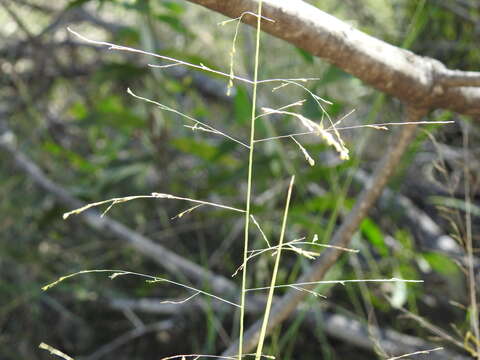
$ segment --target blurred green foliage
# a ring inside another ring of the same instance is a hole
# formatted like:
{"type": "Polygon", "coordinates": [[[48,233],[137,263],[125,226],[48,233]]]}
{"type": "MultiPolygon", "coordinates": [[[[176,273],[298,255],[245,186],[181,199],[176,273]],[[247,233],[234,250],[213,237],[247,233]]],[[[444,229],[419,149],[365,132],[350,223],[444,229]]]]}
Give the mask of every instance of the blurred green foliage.
{"type": "MultiPolygon", "coordinates": [[[[206,72],[157,70],[146,66],[156,60],[136,54],[106,51],[77,42],[61,27],[42,33],[57,18],[80,9],[89,13],[71,26],[87,36],[151,51],[217,69],[227,69],[234,25],[218,28],[220,16],[181,1],[76,0],[63,3],[28,0],[10,7],[38,39],[29,43],[30,35],[9,12],[0,15],[5,24],[5,45],[18,50],[5,51],[4,68],[12,68],[9,80],[3,80],[0,96],[2,115],[17,135],[21,149],[52,179],[83,201],[92,202],[114,197],[162,192],[242,207],[245,192],[246,154],[242,147],[221,137],[185,128],[182,117],[128,96],[126,87],[245,140],[250,113],[250,89],[236,82],[233,97],[225,97],[226,80],[206,72]]],[[[90,230],[78,218],[63,222],[61,216],[66,210],[16,168],[8,155],[0,152],[0,274],[0,358],[48,358],[37,347],[42,340],[72,355],[86,356],[132,329],[132,317],[148,324],[167,317],[163,315],[121,313],[108,307],[109,299],[153,297],[165,299],[187,296],[176,288],[154,286],[130,279],[109,280],[99,275],[77,277],[44,294],[39,288],[63,275],[84,269],[117,268],[155,275],[164,270],[113,237],[90,230]]],[[[421,315],[431,311],[445,314],[428,320],[446,328],[453,322],[458,329],[467,329],[466,313],[447,305],[450,298],[466,304],[465,278],[456,261],[447,255],[422,249],[421,241],[406,224],[397,223],[389,210],[364,219],[354,245],[362,250],[354,262],[345,255],[329,274],[329,278],[392,277],[432,279],[434,285],[368,285],[369,293],[354,285],[321,287],[321,293],[328,296],[329,309],[366,321],[367,308],[375,309],[378,322],[422,337],[426,334],[416,323],[401,321],[388,300],[421,315]]],[[[287,138],[258,144],[255,158],[254,213],[271,242],[277,241],[287,174],[298,174],[289,223],[288,240],[304,236],[310,241],[316,233],[325,244],[354,203],[361,184],[350,178],[360,165],[368,170],[384,151],[386,137],[368,128],[341,132],[352,151],[352,160],[340,163],[332,150],[312,137],[302,138],[302,143],[317,163],[310,168],[296,145],[287,138]]],[[[467,10],[475,24],[448,8],[449,1],[315,1],[319,7],[373,35],[466,70],[478,69],[478,6],[467,10]]],[[[171,219],[190,205],[166,200],[141,200],[115,206],[108,215],[210,270],[229,277],[239,265],[242,246],[239,216],[221,211],[201,208],[184,217],[171,219]]],[[[355,107],[355,115],[342,121],[345,126],[374,122],[400,121],[397,103],[372,91],[347,73],[281,41],[264,36],[261,70],[265,77],[280,69],[283,77],[320,77],[307,85],[309,90],[333,103],[325,108],[335,121],[355,107]]],[[[129,342],[105,357],[120,359],[155,359],[178,352],[220,352],[235,326],[233,319],[219,319],[209,306],[204,313],[188,314],[188,318],[172,318],[179,323],[176,332],[153,332],[129,342]]],[[[317,359],[319,345],[324,359],[350,358],[352,347],[303,328],[298,317],[273,335],[268,351],[282,353],[281,359],[296,358],[300,348],[304,359],[317,359]]],[[[290,87],[276,91],[264,86],[261,97],[262,106],[277,107],[308,97],[301,114],[318,121],[325,115],[303,89],[290,87]]],[[[241,28],[235,63],[238,75],[251,77],[252,29],[241,28]]],[[[299,130],[291,117],[272,117],[258,120],[258,137],[272,137],[299,130]]],[[[278,282],[292,282],[308,264],[305,260],[286,253],[278,282]]],[[[408,167],[424,149],[429,137],[421,135],[392,186],[400,195],[408,167]]],[[[257,259],[251,270],[252,286],[264,286],[269,280],[270,258],[257,259]]],[[[460,230],[442,219],[431,204],[420,204],[448,233],[460,230]]],[[[435,137],[458,144],[459,135],[432,128],[435,137]]],[[[263,239],[255,233],[253,248],[264,247],[263,239]]],[[[441,119],[452,114],[434,113],[431,119],[441,119]]],[[[372,357],[356,350],[359,359],[372,357]]]]}

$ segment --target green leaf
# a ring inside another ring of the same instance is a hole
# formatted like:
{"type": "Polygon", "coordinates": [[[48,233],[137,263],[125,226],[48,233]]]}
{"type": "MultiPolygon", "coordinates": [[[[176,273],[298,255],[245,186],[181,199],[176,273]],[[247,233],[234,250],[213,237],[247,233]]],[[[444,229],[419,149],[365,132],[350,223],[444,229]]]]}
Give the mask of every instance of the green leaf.
{"type": "MultiPolygon", "coordinates": [[[[302,211],[313,212],[325,212],[331,210],[333,211],[336,208],[339,201],[339,195],[332,193],[328,193],[323,196],[318,196],[304,202],[302,207],[302,211]]],[[[344,207],[349,208],[353,205],[353,199],[343,199],[343,203],[344,207]]]]}
{"type": "Polygon", "coordinates": [[[160,5],[167,9],[173,13],[180,15],[184,13],[185,11],[185,6],[176,2],[172,1],[162,1],[161,0],[160,5]]]}
{"type": "Polygon", "coordinates": [[[241,125],[245,125],[249,120],[251,116],[251,105],[249,96],[247,91],[244,86],[238,85],[236,88],[236,92],[234,100],[234,113],[236,122],[241,125]]]}
{"type": "Polygon", "coordinates": [[[314,60],[314,56],[312,55],[308,52],[302,49],[295,47],[296,52],[301,55],[301,56],[305,61],[306,62],[310,64],[313,64],[314,60]]]}
{"type": "Polygon", "coordinates": [[[105,169],[99,174],[101,174],[98,180],[98,185],[102,187],[108,185],[119,183],[129,178],[140,175],[143,175],[147,169],[148,165],[144,162],[138,162],[130,164],[126,164],[105,169]]]}
{"type": "Polygon", "coordinates": [[[43,150],[53,155],[58,158],[66,160],[72,168],[77,169],[84,172],[92,172],[96,170],[96,167],[86,159],[80,155],[70,150],[65,148],[54,142],[50,141],[46,141],[42,144],[43,150]]]}
{"type": "Polygon", "coordinates": [[[178,138],[174,140],[173,139],[172,143],[174,147],[180,150],[188,153],[193,154],[210,163],[214,163],[221,164],[227,166],[237,166],[238,160],[234,158],[227,153],[222,150],[221,146],[214,146],[204,141],[199,140],[191,138],[178,138]]]}
{"type": "Polygon", "coordinates": [[[432,269],[441,274],[446,275],[456,275],[459,273],[459,269],[455,262],[446,256],[442,254],[430,252],[423,254],[423,258],[428,262],[432,269]]]}
{"type": "Polygon", "coordinates": [[[405,230],[400,229],[396,231],[395,232],[394,237],[402,246],[406,251],[410,252],[414,251],[415,247],[412,235],[407,231],[405,230]]]}
{"type": "MultiPolygon", "coordinates": [[[[434,196],[429,197],[429,201],[436,205],[447,207],[465,212],[467,211],[467,203],[461,199],[457,199],[450,197],[434,196]]],[[[480,216],[480,207],[471,203],[470,204],[470,208],[469,210],[471,215],[476,216],[480,216]]]]}
{"type": "Polygon", "coordinates": [[[88,111],[86,107],[83,103],[79,102],[73,103],[69,110],[69,114],[73,117],[77,119],[83,119],[88,115],[88,111]]]}
{"type": "Polygon", "coordinates": [[[180,33],[184,34],[188,34],[188,30],[176,16],[169,15],[167,14],[159,14],[155,15],[155,17],[158,21],[162,22],[168,25],[174,30],[180,33]]]}
{"type": "Polygon", "coordinates": [[[144,124],[144,119],[138,116],[124,105],[125,100],[116,95],[112,95],[99,100],[96,105],[97,118],[98,116],[102,122],[129,133],[132,129],[141,128],[144,124]]]}
{"type": "Polygon", "coordinates": [[[351,75],[336,67],[332,65],[325,71],[320,80],[320,85],[325,85],[330,83],[348,79],[353,77],[351,75]]]}
{"type": "MultiPolygon", "coordinates": [[[[325,115],[322,110],[314,99],[308,94],[305,94],[307,100],[303,107],[304,115],[312,120],[319,119],[326,116],[325,115]]],[[[341,112],[344,107],[343,103],[335,99],[330,98],[317,93],[316,89],[318,86],[314,87],[316,88],[311,89],[312,92],[333,103],[330,105],[323,103],[322,106],[327,109],[328,114],[332,117],[337,116],[341,112]]],[[[327,125],[330,126],[330,124],[327,125]]]]}
{"type": "Polygon", "coordinates": [[[362,223],[360,227],[361,232],[372,245],[376,248],[380,255],[384,257],[388,255],[388,249],[384,241],[384,238],[381,229],[376,225],[374,221],[369,218],[365,218],[362,223]]]}
{"type": "Polygon", "coordinates": [[[127,63],[108,62],[104,64],[95,74],[95,81],[99,83],[104,83],[114,78],[116,79],[120,79],[125,82],[133,81],[136,80],[142,76],[149,73],[148,69],[146,67],[142,67],[127,63]]]}
{"type": "Polygon", "coordinates": [[[126,9],[133,10],[135,10],[141,13],[148,15],[150,11],[150,2],[148,1],[140,0],[136,0],[134,3],[128,2],[123,1],[118,3],[118,5],[126,9]]]}
{"type": "Polygon", "coordinates": [[[90,1],[92,0],[73,0],[68,4],[67,9],[71,9],[72,8],[81,6],[90,1]]]}

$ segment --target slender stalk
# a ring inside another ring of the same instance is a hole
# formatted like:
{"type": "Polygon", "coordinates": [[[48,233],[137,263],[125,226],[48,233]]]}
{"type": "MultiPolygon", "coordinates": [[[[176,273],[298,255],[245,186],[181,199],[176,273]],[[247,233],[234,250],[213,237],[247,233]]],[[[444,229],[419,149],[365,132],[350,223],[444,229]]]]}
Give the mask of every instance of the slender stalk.
{"type": "MultiPolygon", "coordinates": [[[[404,125],[396,140],[396,144],[388,150],[377,165],[371,181],[358,197],[357,203],[347,216],[345,220],[335,233],[328,245],[348,247],[353,235],[371,207],[378,198],[390,177],[396,168],[403,154],[414,137],[416,125],[404,125]]],[[[275,304],[272,310],[273,314],[267,326],[267,332],[279,325],[295,310],[298,303],[306,297],[309,293],[296,291],[292,289],[275,304]]],[[[298,282],[316,281],[322,279],[327,271],[333,266],[340,255],[342,250],[333,248],[324,250],[320,257],[316,260],[311,269],[300,277],[298,282]]],[[[248,330],[244,336],[245,340],[244,348],[248,351],[254,348],[258,341],[259,330],[261,326],[261,321],[256,321],[248,330]]],[[[418,121],[427,111],[422,108],[416,108],[408,106],[405,120],[409,122],[418,121]]],[[[236,351],[237,344],[234,344],[221,355],[229,356],[236,351]]],[[[313,288],[313,284],[309,287],[305,289],[313,288]]]]}
{"type": "MultiPolygon", "coordinates": [[[[476,293],[476,283],[474,266],[472,233],[471,214],[471,204],[470,181],[470,172],[468,167],[469,161],[469,151],[468,153],[469,139],[468,126],[466,126],[463,134],[464,166],[464,170],[465,214],[465,238],[468,261],[468,272],[469,294],[471,310],[470,315],[470,322],[472,330],[476,339],[480,341],[480,334],[478,316],[478,307],[476,293]]],[[[475,357],[480,360],[480,344],[476,341],[476,352],[475,357]]]]}
{"type": "Polygon", "coordinates": [[[260,360],[262,353],[263,346],[266,334],[266,331],[271,308],[278,270],[282,249],[288,215],[289,208],[291,196],[295,176],[292,176],[288,190],[286,203],[284,213],[281,230],[277,253],[273,272],[265,309],[264,317],[261,329],[255,357],[255,360],[260,360]]]}
{"type": "Polygon", "coordinates": [[[253,89],[252,100],[250,132],[249,149],[248,176],[247,183],[246,208],[245,213],[244,247],[243,262],[242,282],[240,308],[240,324],[239,335],[238,360],[241,360],[243,355],[243,338],[244,328],[245,306],[245,297],[247,266],[248,254],[249,234],[250,212],[253,166],[253,160],[255,132],[256,105],[257,93],[258,75],[259,61],[261,17],[262,5],[262,0],[260,0],[258,4],[258,9],[256,37],[253,89]]]}
{"type": "Polygon", "coordinates": [[[59,283],[76,276],[84,274],[97,273],[113,273],[109,277],[113,279],[119,276],[130,275],[146,278],[148,282],[154,283],[158,283],[163,282],[171,284],[196,292],[196,294],[202,294],[215,299],[236,307],[240,307],[239,305],[234,303],[215,295],[193,287],[174,281],[165,278],[153,276],[141,273],[122,270],[110,269],[93,269],[89,270],[84,270],[69,274],[69,275],[62,276],[56,280],[42,287],[42,291],[46,291],[53,287],[57,286],[59,283]]]}

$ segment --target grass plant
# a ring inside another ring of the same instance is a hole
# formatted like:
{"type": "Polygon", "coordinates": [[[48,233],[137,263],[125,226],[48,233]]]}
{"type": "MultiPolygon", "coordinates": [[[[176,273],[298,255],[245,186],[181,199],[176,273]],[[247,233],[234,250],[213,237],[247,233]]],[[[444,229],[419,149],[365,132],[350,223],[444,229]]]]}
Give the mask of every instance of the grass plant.
{"type": "MultiPolygon", "coordinates": [[[[186,197],[156,192],[146,195],[119,197],[92,203],[64,214],[64,219],[94,207],[108,205],[102,215],[106,214],[114,205],[140,199],[164,199],[184,201],[196,204],[173,217],[182,217],[201,207],[211,206],[219,209],[242,213],[244,217],[244,227],[243,260],[234,275],[241,271],[242,277],[239,292],[239,304],[206,291],[161,277],[152,276],[131,271],[101,269],[85,270],[61,277],[57,280],[43,287],[43,290],[47,290],[63,281],[78,275],[93,273],[111,273],[110,278],[128,275],[139,276],[153,283],[166,283],[184,288],[194,293],[181,302],[187,301],[198,295],[203,295],[226,303],[240,310],[237,357],[225,357],[213,355],[186,354],[169,357],[163,359],[210,357],[230,359],[240,359],[250,354],[245,354],[243,347],[243,339],[245,327],[246,293],[255,291],[268,290],[260,338],[255,355],[256,360],[262,357],[271,358],[273,356],[263,354],[263,350],[275,289],[287,287],[300,291],[306,291],[315,297],[323,296],[315,291],[304,289],[305,285],[319,285],[373,282],[421,282],[421,280],[408,280],[397,278],[330,280],[288,284],[277,284],[282,251],[290,251],[307,260],[315,259],[320,253],[311,249],[319,247],[333,247],[353,254],[359,250],[337,247],[317,242],[317,236],[311,241],[307,241],[303,238],[289,241],[287,229],[288,215],[295,177],[291,174],[278,243],[273,245],[262,229],[261,223],[252,212],[252,204],[254,180],[254,163],[255,145],[260,142],[288,139],[292,140],[310,166],[315,166],[315,160],[297,138],[306,135],[315,135],[338,153],[340,160],[348,160],[350,155],[346,144],[339,133],[344,129],[369,128],[377,130],[388,130],[390,126],[404,125],[409,123],[384,123],[349,126],[340,126],[353,111],[335,121],[330,116],[324,106],[331,103],[310,91],[303,83],[313,79],[308,78],[259,80],[260,70],[260,38],[262,21],[276,21],[262,16],[262,1],[259,1],[257,13],[246,13],[236,19],[237,23],[231,52],[230,73],[213,69],[202,64],[195,64],[174,58],[106,42],[89,39],[70,29],[70,33],[91,44],[105,46],[112,50],[124,51],[152,56],[168,63],[164,65],[148,65],[154,68],[160,69],[175,66],[186,66],[193,69],[208,72],[228,79],[228,88],[231,89],[235,81],[241,82],[252,86],[251,112],[249,127],[249,140],[244,141],[205,122],[155,101],[139,95],[128,89],[128,94],[139,100],[158,106],[161,110],[172,112],[189,122],[186,127],[193,131],[203,132],[207,135],[221,136],[235,143],[248,152],[245,204],[242,208],[186,197]],[[289,86],[296,86],[305,90],[318,106],[322,113],[322,121],[318,122],[290,110],[294,107],[301,107],[305,100],[298,100],[276,109],[266,107],[262,108],[263,113],[257,116],[259,86],[275,84],[273,91],[289,86]],[[257,20],[253,80],[235,75],[234,68],[235,44],[241,19],[245,16],[255,16],[257,20]],[[270,115],[283,116],[292,118],[308,131],[287,134],[257,139],[255,129],[256,122],[270,115]],[[275,256],[274,264],[269,287],[248,287],[247,268],[248,261],[267,253],[275,256]],[[251,221],[256,227],[267,246],[257,250],[250,250],[251,221]]],[[[452,121],[439,121],[433,123],[444,124],[452,121]]],[[[414,122],[421,124],[426,122],[414,122]]]]}

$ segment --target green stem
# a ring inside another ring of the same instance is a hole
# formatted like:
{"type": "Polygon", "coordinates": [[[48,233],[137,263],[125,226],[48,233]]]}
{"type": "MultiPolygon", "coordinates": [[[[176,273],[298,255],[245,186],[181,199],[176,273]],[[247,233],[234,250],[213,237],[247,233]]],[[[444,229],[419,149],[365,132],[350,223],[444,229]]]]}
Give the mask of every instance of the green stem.
{"type": "Polygon", "coordinates": [[[276,281],[280,260],[282,249],[286,226],[292,190],[295,177],[296,176],[292,176],[288,190],[287,198],[284,213],[281,230],[277,254],[276,253],[276,258],[270,286],[262,325],[259,337],[259,340],[256,353],[255,360],[260,360],[262,353],[263,346],[266,334],[266,331],[271,308],[276,281]]]}
{"type": "Polygon", "coordinates": [[[261,17],[262,5],[262,0],[260,0],[258,4],[257,26],[256,35],[255,63],[254,70],[253,91],[252,100],[249,149],[248,175],[247,188],[245,218],[244,243],[242,282],[241,297],[239,341],[238,356],[238,360],[241,360],[243,356],[243,336],[244,330],[245,302],[246,282],[249,236],[250,210],[251,196],[253,167],[253,155],[254,151],[255,129],[256,106],[257,94],[257,86],[259,62],[260,38],[261,17]]]}

